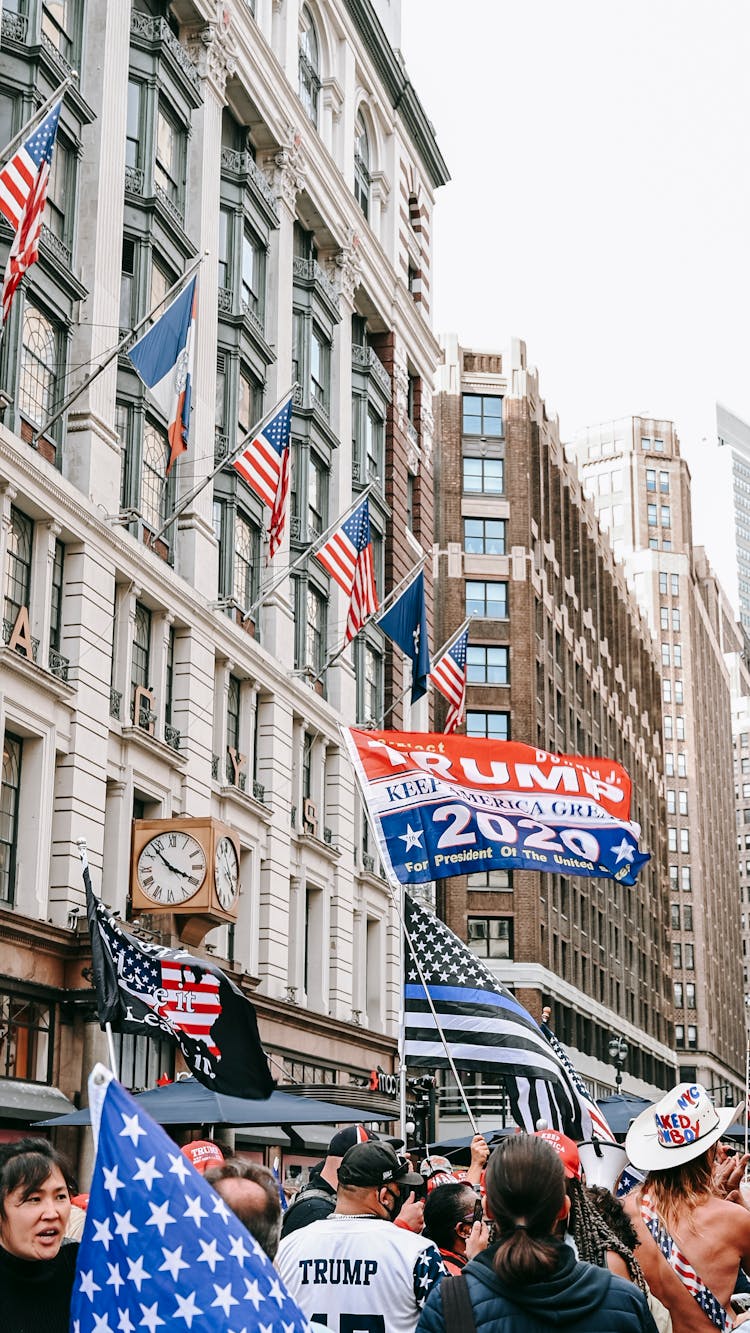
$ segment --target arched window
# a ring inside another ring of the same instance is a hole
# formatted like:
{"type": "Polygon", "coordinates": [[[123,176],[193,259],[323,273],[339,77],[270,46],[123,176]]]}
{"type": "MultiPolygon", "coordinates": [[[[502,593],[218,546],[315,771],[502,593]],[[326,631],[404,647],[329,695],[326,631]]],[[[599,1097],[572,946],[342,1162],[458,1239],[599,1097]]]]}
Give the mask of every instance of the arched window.
{"type": "Polygon", "coordinates": [[[299,97],[309,118],[317,125],[318,109],[318,98],[320,86],[319,65],[319,45],[310,10],[305,6],[302,11],[301,20],[301,33],[299,51],[299,97]]]}
{"type": "Polygon", "coordinates": [[[19,390],[19,410],[35,423],[42,423],[51,412],[55,397],[56,365],[56,334],[53,324],[36,308],[27,302],[23,318],[21,371],[19,390]]]}
{"type": "Polygon", "coordinates": [[[354,189],[355,197],[365,217],[369,217],[370,179],[370,150],[366,126],[361,111],[357,117],[355,133],[354,168],[354,189]]]}
{"type": "Polygon", "coordinates": [[[141,498],[141,511],[144,522],[154,532],[160,528],[166,515],[166,490],[165,475],[168,452],[167,440],[162,432],[152,423],[147,422],[144,429],[143,446],[143,464],[141,498]]]}

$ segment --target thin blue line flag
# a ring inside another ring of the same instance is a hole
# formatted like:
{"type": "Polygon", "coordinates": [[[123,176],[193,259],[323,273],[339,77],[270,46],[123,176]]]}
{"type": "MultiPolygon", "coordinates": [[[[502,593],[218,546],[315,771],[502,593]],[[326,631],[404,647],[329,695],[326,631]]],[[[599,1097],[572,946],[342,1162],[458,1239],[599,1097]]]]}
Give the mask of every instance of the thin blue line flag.
{"type": "Polygon", "coordinates": [[[430,661],[424,579],[424,573],[422,569],[392,606],[377,622],[379,626],[402,650],[412,661],[412,680],[411,703],[415,703],[427,693],[427,682],[430,670],[430,661]]]}
{"type": "MultiPolygon", "coordinates": [[[[185,1157],[161,1127],[152,1120],[113,1077],[104,1091],[95,1167],[85,1225],[78,1256],[71,1311],[71,1333],[155,1333],[162,1329],[189,1330],[193,1333],[236,1333],[262,1329],[270,1333],[307,1333],[308,1324],[257,1241],[185,1157]]],[[[96,1095],[90,1082],[93,1121],[96,1095]]]]}

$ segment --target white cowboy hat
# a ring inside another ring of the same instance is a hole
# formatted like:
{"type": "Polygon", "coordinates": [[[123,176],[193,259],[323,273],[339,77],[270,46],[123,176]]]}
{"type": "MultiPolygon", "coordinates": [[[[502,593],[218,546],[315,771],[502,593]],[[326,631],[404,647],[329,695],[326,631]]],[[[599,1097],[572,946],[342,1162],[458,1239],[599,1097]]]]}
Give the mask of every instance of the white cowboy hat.
{"type": "Polygon", "coordinates": [[[702,1084],[681,1083],[667,1093],[659,1102],[643,1111],[633,1122],[626,1135],[625,1148],[629,1159],[634,1166],[645,1171],[664,1171],[699,1157],[721,1138],[740,1110],[736,1107],[716,1108],[702,1084]]]}

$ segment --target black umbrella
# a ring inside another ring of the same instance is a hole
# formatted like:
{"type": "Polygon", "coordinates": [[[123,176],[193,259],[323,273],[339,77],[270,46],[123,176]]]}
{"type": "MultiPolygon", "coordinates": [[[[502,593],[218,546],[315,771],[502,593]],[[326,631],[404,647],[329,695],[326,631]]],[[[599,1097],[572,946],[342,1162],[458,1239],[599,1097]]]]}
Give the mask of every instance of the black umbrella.
{"type": "MultiPolygon", "coordinates": [[[[139,1094],[134,1098],[154,1120],[162,1124],[189,1126],[207,1124],[242,1126],[254,1125],[359,1123],[363,1120],[384,1121],[391,1119],[390,1115],[367,1112],[331,1102],[275,1091],[266,1100],[244,1099],[218,1093],[189,1077],[139,1094]]],[[[57,1127],[90,1124],[88,1108],[39,1122],[36,1127],[57,1127]]]]}
{"type": "Polygon", "coordinates": [[[598,1105],[613,1133],[617,1135],[625,1135],[632,1121],[654,1102],[634,1095],[620,1094],[615,1094],[608,1097],[598,1099],[598,1105]]]}

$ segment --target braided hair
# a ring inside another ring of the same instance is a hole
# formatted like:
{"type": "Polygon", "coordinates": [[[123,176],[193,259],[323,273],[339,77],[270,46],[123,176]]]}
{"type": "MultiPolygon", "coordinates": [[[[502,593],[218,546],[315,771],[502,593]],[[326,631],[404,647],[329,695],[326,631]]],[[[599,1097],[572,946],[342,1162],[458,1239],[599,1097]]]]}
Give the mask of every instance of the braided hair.
{"type": "Polygon", "coordinates": [[[607,1252],[612,1251],[622,1258],[627,1268],[631,1280],[644,1294],[648,1293],[646,1280],[631,1247],[613,1231],[597,1206],[596,1197],[577,1179],[570,1179],[566,1182],[571,1204],[568,1226],[577,1246],[580,1259],[601,1268],[607,1267],[607,1252]]]}

